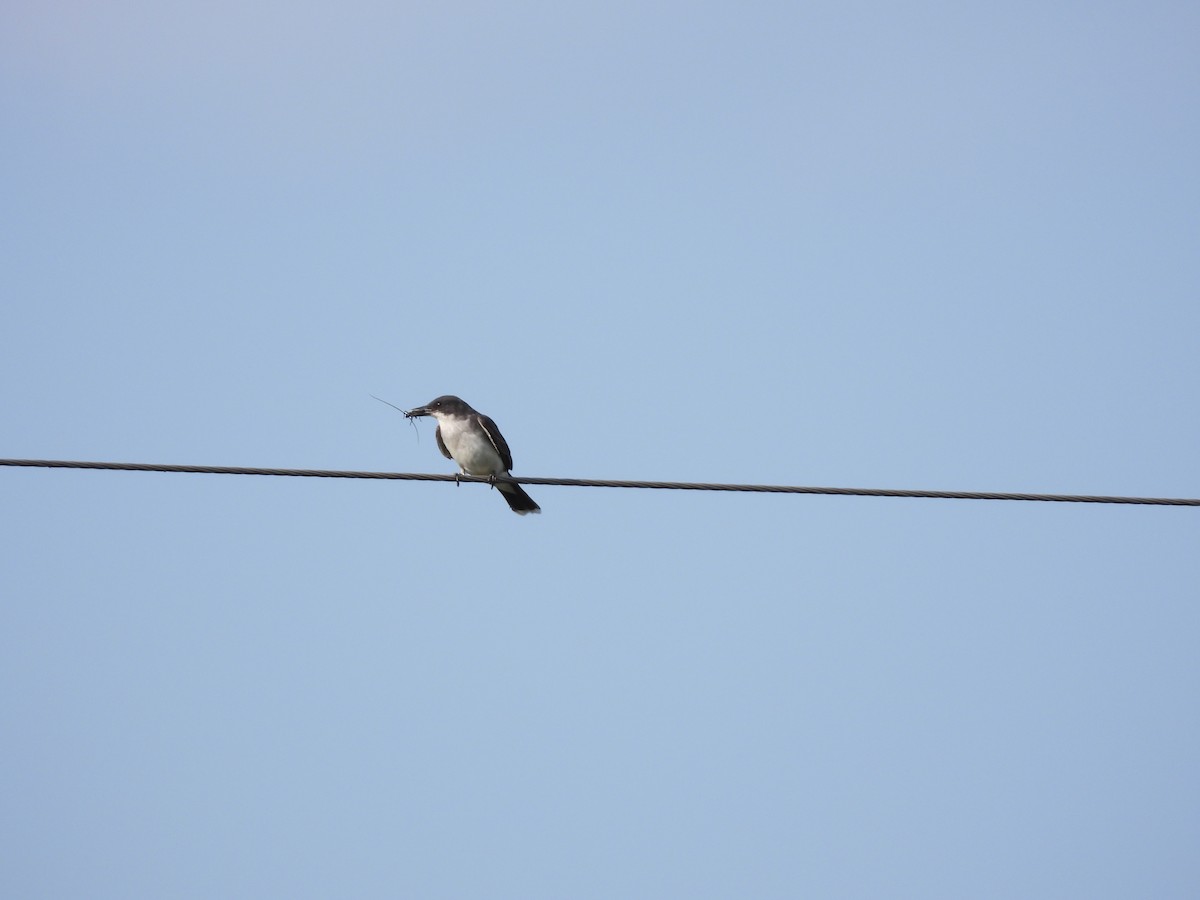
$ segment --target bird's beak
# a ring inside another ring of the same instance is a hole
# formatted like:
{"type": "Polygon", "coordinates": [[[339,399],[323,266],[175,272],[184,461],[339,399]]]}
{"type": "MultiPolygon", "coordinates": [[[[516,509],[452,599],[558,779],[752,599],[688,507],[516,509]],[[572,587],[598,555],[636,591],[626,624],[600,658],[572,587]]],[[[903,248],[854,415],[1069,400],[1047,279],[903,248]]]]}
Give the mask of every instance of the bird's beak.
{"type": "Polygon", "coordinates": [[[406,418],[409,418],[425,416],[429,416],[430,412],[428,406],[423,406],[411,409],[405,413],[406,418]]]}

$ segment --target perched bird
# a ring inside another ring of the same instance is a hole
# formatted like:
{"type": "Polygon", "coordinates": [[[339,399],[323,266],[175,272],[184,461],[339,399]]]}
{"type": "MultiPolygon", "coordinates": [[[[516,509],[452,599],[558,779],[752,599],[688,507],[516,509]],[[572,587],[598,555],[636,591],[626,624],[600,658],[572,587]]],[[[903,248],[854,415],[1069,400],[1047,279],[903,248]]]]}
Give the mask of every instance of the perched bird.
{"type": "MultiPolygon", "coordinates": [[[[483,477],[508,475],[512,465],[511,451],[492,418],[478,412],[461,399],[451,395],[444,395],[423,406],[407,411],[406,417],[432,416],[438,422],[435,436],[438,447],[444,456],[456,462],[463,474],[483,477]]],[[[521,486],[512,482],[502,481],[494,483],[512,510],[521,515],[541,512],[540,508],[521,486]]]]}

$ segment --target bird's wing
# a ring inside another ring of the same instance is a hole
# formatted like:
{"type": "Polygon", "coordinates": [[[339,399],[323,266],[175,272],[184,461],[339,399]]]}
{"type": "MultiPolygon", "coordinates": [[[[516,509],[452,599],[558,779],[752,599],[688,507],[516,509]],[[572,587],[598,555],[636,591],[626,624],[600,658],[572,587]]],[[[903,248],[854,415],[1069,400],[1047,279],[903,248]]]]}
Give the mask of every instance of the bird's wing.
{"type": "Polygon", "coordinates": [[[504,463],[505,470],[511,470],[513,463],[510,449],[495,423],[490,417],[477,413],[479,423],[504,463]]]}
{"type": "Polygon", "coordinates": [[[453,459],[442,438],[440,425],[439,424],[435,430],[435,437],[437,445],[441,453],[448,459],[453,459]]]}

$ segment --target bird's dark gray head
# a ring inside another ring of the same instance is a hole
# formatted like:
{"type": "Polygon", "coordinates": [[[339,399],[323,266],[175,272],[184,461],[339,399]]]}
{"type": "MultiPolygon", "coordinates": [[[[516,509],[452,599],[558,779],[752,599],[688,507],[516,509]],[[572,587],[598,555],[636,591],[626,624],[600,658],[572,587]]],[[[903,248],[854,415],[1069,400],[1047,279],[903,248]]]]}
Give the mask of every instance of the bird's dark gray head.
{"type": "Polygon", "coordinates": [[[412,409],[405,413],[407,417],[451,415],[449,416],[466,415],[472,411],[471,407],[458,397],[451,395],[443,395],[423,406],[412,409]]]}

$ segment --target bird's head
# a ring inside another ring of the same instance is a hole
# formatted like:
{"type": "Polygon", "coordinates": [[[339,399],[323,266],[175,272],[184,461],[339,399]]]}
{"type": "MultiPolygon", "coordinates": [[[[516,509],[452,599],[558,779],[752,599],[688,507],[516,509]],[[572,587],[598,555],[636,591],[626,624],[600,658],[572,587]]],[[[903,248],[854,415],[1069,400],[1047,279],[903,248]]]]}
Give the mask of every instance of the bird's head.
{"type": "Polygon", "coordinates": [[[410,410],[405,414],[408,418],[424,416],[431,416],[435,417],[461,415],[466,413],[471,409],[464,401],[454,395],[443,395],[424,405],[410,410]]]}

